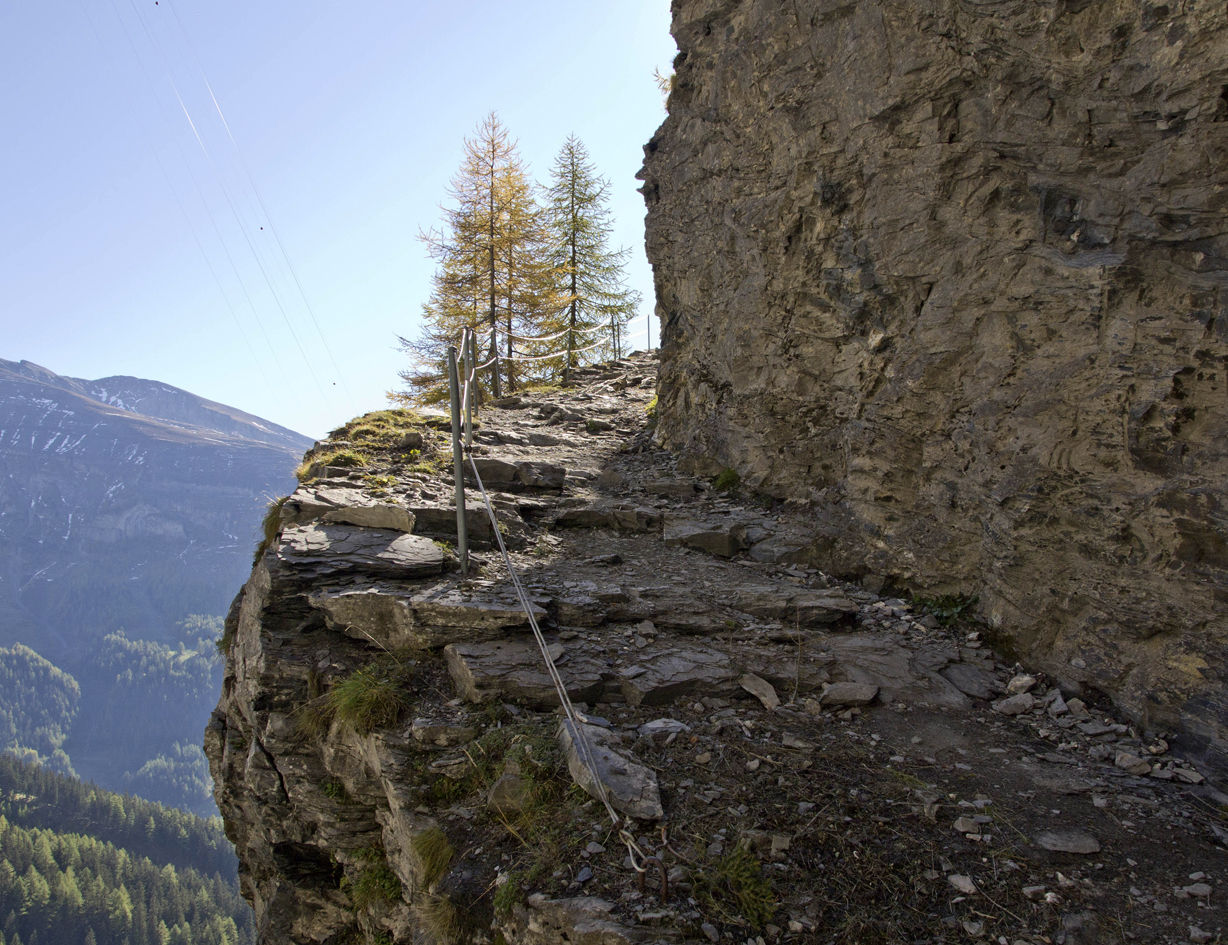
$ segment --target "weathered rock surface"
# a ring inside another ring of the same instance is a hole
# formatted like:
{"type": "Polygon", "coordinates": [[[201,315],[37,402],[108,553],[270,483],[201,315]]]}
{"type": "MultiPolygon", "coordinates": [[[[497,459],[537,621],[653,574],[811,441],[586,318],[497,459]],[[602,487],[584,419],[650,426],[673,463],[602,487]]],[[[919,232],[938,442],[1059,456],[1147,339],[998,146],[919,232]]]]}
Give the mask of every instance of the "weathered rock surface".
{"type": "Polygon", "coordinates": [[[1228,689],[1219,669],[1228,655],[1228,536],[1223,501],[1228,464],[1228,214],[1228,8],[1212,3],[870,0],[855,4],[680,1],[673,4],[673,32],[679,48],[667,119],[646,149],[647,243],[662,326],[659,437],[704,473],[731,465],[754,490],[813,501],[816,518],[805,550],[765,544],[759,560],[805,560],[846,577],[873,575],[919,591],[977,593],[990,620],[1014,636],[1020,654],[1068,685],[1094,684],[1147,727],[1185,729],[1222,765],[1228,745],[1228,689]]]}
{"type": "Polygon", "coordinates": [[[423,537],[389,530],[342,524],[312,524],[284,528],[277,554],[284,563],[304,577],[320,578],[331,574],[352,572],[412,576],[439,574],[443,566],[443,554],[433,542],[423,537]]]}

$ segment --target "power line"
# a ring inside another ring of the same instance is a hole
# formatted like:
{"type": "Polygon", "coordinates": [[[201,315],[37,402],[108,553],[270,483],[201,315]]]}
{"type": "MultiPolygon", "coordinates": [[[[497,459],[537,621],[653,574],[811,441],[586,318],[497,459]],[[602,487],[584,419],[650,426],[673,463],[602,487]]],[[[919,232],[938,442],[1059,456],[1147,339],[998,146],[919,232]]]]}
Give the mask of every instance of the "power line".
{"type": "MultiPolygon", "coordinates": [[[[135,58],[140,68],[152,95],[166,124],[172,140],[182,159],[204,208],[209,218],[214,231],[247,301],[253,316],[269,348],[272,358],[285,382],[289,387],[289,380],[281,363],[277,356],[276,351],[260,318],[254,302],[230,251],[214,217],[190,163],[187,158],[172,131],[170,120],[158,96],[152,80],[136,48],[133,38],[115,4],[115,0],[111,0],[111,7],[119,22],[135,58]]],[[[222,293],[229,305],[229,301],[223,289],[222,293]]],[[[176,194],[177,202],[179,198],[171,184],[172,192],[176,194]]],[[[156,157],[157,153],[153,147],[152,142],[148,143],[155,152],[156,157]]],[[[240,333],[243,334],[241,324],[239,324],[240,333]]],[[[92,28],[94,23],[90,18],[92,28]]],[[[166,173],[164,165],[162,172],[166,173]]],[[[218,288],[221,289],[220,279],[218,288]]],[[[212,272],[212,266],[210,262],[210,268],[212,272]]],[[[96,37],[98,31],[95,29],[96,37]]],[[[180,201],[181,209],[183,203],[180,201]]],[[[260,362],[256,359],[258,366],[260,362]]],[[[101,44],[101,37],[98,38],[101,44]]],[[[215,280],[217,277],[214,271],[215,280]]],[[[253,358],[256,358],[253,351],[253,358]]],[[[208,258],[206,253],[206,262],[208,258]]],[[[87,11],[87,19],[89,19],[87,11]]],[[[204,252],[202,245],[202,253],[204,252]]],[[[159,158],[160,167],[161,162],[159,158]]]]}
{"type": "Polygon", "coordinates": [[[199,56],[174,6],[167,0],[167,5],[171,11],[187,46],[195,60],[202,79],[236,153],[267,222],[311,318],[321,342],[327,353],[353,409],[357,408],[344,377],[321,328],[313,308],[300,280],[296,269],[282,241],[278,230],[260,192],[240,147],[232,132],[208,79],[199,56]]]}
{"type": "Polygon", "coordinates": [[[135,0],[129,1],[147,36],[161,60],[166,77],[203,152],[218,181],[219,186],[237,222],[250,251],[281,313],[293,340],[298,348],[308,371],[316,385],[326,405],[330,406],[328,397],[295,331],[279,295],[257,250],[248,234],[246,225],[238,210],[222,173],[205,143],[175,82],[161,44],[154,37],[136,5],[135,0]]]}

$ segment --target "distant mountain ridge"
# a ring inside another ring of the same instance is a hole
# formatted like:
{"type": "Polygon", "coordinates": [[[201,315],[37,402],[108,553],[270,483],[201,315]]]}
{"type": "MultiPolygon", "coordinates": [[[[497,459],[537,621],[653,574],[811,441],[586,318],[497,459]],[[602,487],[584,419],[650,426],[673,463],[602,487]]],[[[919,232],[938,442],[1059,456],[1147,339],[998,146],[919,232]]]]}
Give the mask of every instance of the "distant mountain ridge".
{"type": "MultiPolygon", "coordinates": [[[[181,741],[200,742],[197,723],[168,744],[151,745],[148,757],[109,757],[107,734],[98,732],[101,708],[116,680],[102,678],[101,658],[105,636],[123,631],[130,640],[152,640],[173,649],[183,641],[178,623],[193,614],[221,616],[247,571],[265,506],[272,497],[289,493],[295,483],[292,472],[312,440],[269,421],[156,380],[117,375],[91,380],[63,376],[32,362],[0,360],[0,647],[24,644],[76,678],[82,688],[81,711],[66,745],[78,772],[121,790],[120,778],[181,741]]],[[[142,740],[127,731],[125,745],[142,740]]]]}

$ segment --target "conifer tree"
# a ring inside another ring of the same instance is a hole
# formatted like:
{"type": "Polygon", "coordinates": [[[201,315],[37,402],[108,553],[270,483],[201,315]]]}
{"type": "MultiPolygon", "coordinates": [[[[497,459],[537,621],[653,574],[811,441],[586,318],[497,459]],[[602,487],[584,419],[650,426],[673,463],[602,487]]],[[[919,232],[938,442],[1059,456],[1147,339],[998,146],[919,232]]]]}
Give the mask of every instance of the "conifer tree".
{"type": "Polygon", "coordinates": [[[609,183],[598,175],[582,142],[573,134],[567,139],[556,158],[546,198],[550,232],[549,262],[556,278],[556,286],[561,305],[555,318],[560,330],[565,330],[564,380],[582,361],[593,362],[608,356],[622,357],[626,326],[640,304],[640,293],[627,287],[624,268],[629,249],[611,250],[608,241],[612,227],[609,208],[609,183]]]}
{"type": "MultiPolygon", "coordinates": [[[[480,329],[487,336],[481,357],[492,361],[487,381],[491,394],[501,395],[505,369],[496,356],[510,357],[516,352],[511,335],[535,329],[537,315],[544,307],[552,283],[543,269],[545,230],[529,173],[506,129],[493,112],[479,126],[473,138],[464,139],[462,164],[448,189],[442,227],[420,234],[437,265],[430,298],[423,308],[424,327],[418,339],[400,339],[402,348],[412,355],[416,365],[401,375],[412,391],[402,399],[429,403],[446,397],[446,348],[458,344],[464,328],[480,329]]],[[[515,372],[505,374],[510,385],[515,383],[515,372]]]]}

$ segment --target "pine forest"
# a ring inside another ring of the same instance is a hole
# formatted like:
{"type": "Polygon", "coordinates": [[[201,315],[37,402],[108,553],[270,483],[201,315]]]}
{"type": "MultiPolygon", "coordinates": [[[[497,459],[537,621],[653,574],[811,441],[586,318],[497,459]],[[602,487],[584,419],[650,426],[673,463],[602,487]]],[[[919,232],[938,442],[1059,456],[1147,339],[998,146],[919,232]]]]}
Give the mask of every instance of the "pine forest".
{"type": "Polygon", "coordinates": [[[255,941],[250,909],[239,893],[234,854],[221,829],[220,817],[206,819],[127,795],[116,794],[5,755],[0,755],[0,945],[227,945],[255,941]]]}

